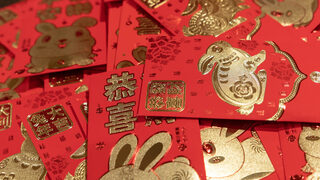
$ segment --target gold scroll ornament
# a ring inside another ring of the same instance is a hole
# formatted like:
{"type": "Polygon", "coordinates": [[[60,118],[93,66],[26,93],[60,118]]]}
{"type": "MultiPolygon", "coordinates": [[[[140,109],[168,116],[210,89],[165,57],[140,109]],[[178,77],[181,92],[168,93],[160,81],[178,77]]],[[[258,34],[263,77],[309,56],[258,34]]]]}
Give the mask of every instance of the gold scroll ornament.
{"type": "Polygon", "coordinates": [[[246,18],[240,17],[234,18],[237,12],[246,9],[250,7],[246,5],[239,5],[243,2],[240,0],[221,0],[223,1],[217,0],[190,0],[187,7],[182,14],[184,16],[194,14],[193,15],[189,22],[189,27],[185,26],[183,28],[184,35],[187,36],[202,35],[206,36],[211,35],[216,37],[223,33],[240,24],[246,21],[246,18]],[[197,9],[200,3],[202,9],[193,14],[197,9]]]}
{"type": "Polygon", "coordinates": [[[205,128],[201,130],[201,139],[203,146],[204,151],[203,152],[207,179],[213,180],[214,179],[224,180],[247,179],[261,179],[269,175],[274,172],[274,168],[258,136],[253,132],[252,133],[253,136],[246,139],[241,143],[238,138],[246,129],[235,129],[224,127],[213,126],[209,128],[205,128]]]}
{"type": "Polygon", "coordinates": [[[190,161],[186,158],[181,156],[176,158],[171,162],[167,162],[158,166],[155,170],[151,170],[163,157],[169,149],[171,145],[172,138],[170,134],[166,132],[159,132],[148,139],[141,147],[137,153],[136,150],[138,142],[137,137],[133,134],[129,134],[122,137],[117,143],[112,150],[110,155],[109,164],[109,171],[99,179],[102,180],[135,179],[146,179],[150,180],[175,179],[200,180],[200,178],[196,171],[190,166],[190,161]],[[136,156],[133,164],[128,164],[132,157],[136,151],[136,156]]]}
{"type": "Polygon", "coordinates": [[[5,159],[0,162],[0,179],[4,180],[9,179],[14,179],[21,180],[19,179],[30,180],[45,180],[46,170],[28,134],[23,124],[21,124],[21,133],[22,135],[25,139],[21,146],[21,152],[13,155],[5,159]]]}

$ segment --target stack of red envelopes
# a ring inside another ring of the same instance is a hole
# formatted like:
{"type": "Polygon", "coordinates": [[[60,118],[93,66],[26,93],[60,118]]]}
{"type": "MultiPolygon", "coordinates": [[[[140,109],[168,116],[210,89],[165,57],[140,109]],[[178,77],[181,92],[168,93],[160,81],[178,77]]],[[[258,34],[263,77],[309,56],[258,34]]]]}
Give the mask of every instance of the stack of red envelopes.
{"type": "Polygon", "coordinates": [[[0,0],[0,180],[174,180],[320,180],[320,173],[320,67],[320,0],[314,0],[18,0],[0,0]]]}

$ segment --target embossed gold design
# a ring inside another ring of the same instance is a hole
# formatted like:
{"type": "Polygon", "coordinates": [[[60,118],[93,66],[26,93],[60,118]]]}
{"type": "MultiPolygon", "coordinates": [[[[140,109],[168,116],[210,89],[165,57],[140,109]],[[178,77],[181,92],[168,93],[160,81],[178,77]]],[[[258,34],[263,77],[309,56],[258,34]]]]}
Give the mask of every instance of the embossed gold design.
{"type": "Polygon", "coordinates": [[[283,26],[290,26],[292,25],[296,27],[306,26],[312,21],[314,12],[315,12],[318,7],[318,0],[281,0],[283,1],[275,0],[255,0],[256,5],[257,4],[261,7],[261,11],[267,14],[272,18],[278,22],[283,26]]]}
{"type": "Polygon", "coordinates": [[[167,124],[170,124],[175,122],[176,120],[175,118],[165,117],[146,117],[146,121],[145,126],[151,126],[153,121],[156,124],[154,125],[158,125],[162,124],[163,121],[166,121],[167,124]]]}
{"type": "Polygon", "coordinates": [[[0,131],[5,130],[10,128],[12,124],[12,105],[9,103],[5,103],[7,104],[1,104],[0,107],[0,131]]]}
{"type": "MultiPolygon", "coordinates": [[[[69,172],[65,178],[65,180],[86,180],[86,173],[87,165],[86,160],[83,160],[77,167],[75,171],[75,172],[73,177],[69,172]]],[[[84,144],[71,155],[70,158],[75,159],[81,159],[86,157],[87,155],[87,142],[84,143],[84,144]]]]}
{"type": "Polygon", "coordinates": [[[259,138],[254,137],[250,137],[246,139],[241,143],[238,138],[245,130],[243,129],[230,129],[227,127],[223,127],[213,126],[213,127],[201,129],[201,139],[202,143],[206,145],[206,149],[211,148],[211,150],[203,152],[206,171],[206,175],[208,179],[213,179],[220,178],[224,180],[229,179],[253,179],[247,177],[254,177],[254,179],[260,179],[267,176],[271,174],[274,170],[273,166],[259,138]],[[257,149],[261,149],[258,152],[257,149]]]}
{"type": "Polygon", "coordinates": [[[243,2],[240,0],[190,0],[187,7],[182,14],[184,16],[193,14],[198,8],[199,4],[201,5],[201,10],[197,11],[191,18],[189,22],[189,27],[184,26],[183,31],[185,36],[203,35],[206,36],[211,35],[216,37],[225,32],[246,21],[246,18],[240,17],[234,18],[237,12],[249,7],[246,5],[239,5],[243,2]]]}
{"type": "Polygon", "coordinates": [[[7,79],[5,83],[0,83],[0,89],[4,89],[8,88],[8,90],[0,92],[0,101],[10,100],[11,99],[15,99],[20,97],[18,93],[15,91],[15,87],[16,88],[23,82],[24,78],[18,78],[14,79],[7,79]]]}
{"type": "Polygon", "coordinates": [[[132,134],[129,134],[122,137],[114,147],[110,155],[109,167],[109,171],[99,179],[104,180],[131,179],[146,179],[151,180],[168,179],[172,179],[175,177],[188,177],[194,180],[200,180],[200,179],[196,171],[191,167],[188,159],[183,157],[178,157],[172,162],[168,162],[161,165],[154,171],[152,169],[163,157],[169,149],[171,145],[172,138],[169,133],[165,132],[159,132],[148,139],[142,146],[137,153],[133,164],[128,164],[136,150],[138,140],[136,136],[132,134]]]}
{"type": "Polygon", "coordinates": [[[22,135],[25,139],[21,146],[21,152],[13,155],[5,159],[0,162],[0,179],[15,179],[36,180],[40,180],[44,179],[46,172],[46,170],[28,134],[22,123],[21,125],[21,133],[22,135]]]}
{"type": "Polygon", "coordinates": [[[66,111],[62,105],[56,105],[51,107],[50,107],[32,114],[27,117],[27,120],[31,128],[37,139],[42,140],[69,129],[73,127],[73,123],[70,118],[66,111]]]}
{"type": "Polygon", "coordinates": [[[67,16],[79,15],[84,14],[89,14],[92,10],[92,6],[90,2],[87,2],[83,3],[71,4],[67,6],[66,11],[67,16]]]}
{"type": "Polygon", "coordinates": [[[310,79],[315,83],[320,83],[320,72],[319,71],[315,71],[310,74],[310,79]]]}
{"type": "Polygon", "coordinates": [[[256,74],[255,72],[258,66],[266,60],[266,53],[263,49],[259,54],[252,56],[240,49],[234,48],[227,42],[223,41],[218,41],[209,46],[206,53],[201,58],[199,61],[198,66],[199,71],[204,75],[209,73],[212,69],[214,67],[212,78],[213,86],[219,97],[228,104],[239,107],[238,112],[244,115],[249,115],[254,110],[254,104],[259,104],[263,103],[266,86],[267,76],[266,70],[261,70],[256,74]],[[217,63],[217,66],[213,66],[217,63]]]}
{"type": "Polygon", "coordinates": [[[49,83],[50,87],[54,87],[61,86],[74,83],[78,83],[83,81],[83,71],[75,70],[71,70],[73,71],[66,71],[54,73],[49,74],[49,83]]]}
{"type": "Polygon", "coordinates": [[[139,26],[134,29],[136,30],[138,35],[145,35],[156,34],[156,35],[161,33],[161,29],[155,21],[147,17],[137,17],[136,20],[138,21],[139,25],[139,26]]]}
{"type": "Polygon", "coordinates": [[[296,95],[298,91],[301,81],[307,77],[306,75],[299,71],[299,70],[294,60],[289,54],[285,52],[280,50],[279,48],[274,42],[270,41],[265,41],[269,44],[274,47],[275,52],[282,55],[289,61],[291,65],[293,70],[298,76],[295,80],[292,90],[288,96],[284,98],[279,99],[279,107],[277,112],[271,118],[267,119],[270,120],[274,121],[279,119],[282,115],[284,111],[285,107],[285,103],[290,102],[296,95]]]}
{"type": "Polygon", "coordinates": [[[138,47],[132,50],[132,55],[137,62],[139,62],[139,64],[144,63],[145,59],[146,59],[147,47],[145,46],[138,46],[138,47]]]}
{"type": "Polygon", "coordinates": [[[145,109],[151,111],[176,111],[180,112],[184,110],[185,106],[185,86],[186,86],[184,81],[172,80],[158,80],[154,81],[151,81],[148,85],[147,95],[145,109]]]}
{"type": "Polygon", "coordinates": [[[79,86],[79,87],[75,89],[75,92],[78,94],[88,91],[89,89],[87,85],[83,85],[79,86]]]}
{"type": "Polygon", "coordinates": [[[164,4],[169,0],[141,0],[147,7],[152,8],[157,8],[162,5],[164,4]]]}
{"type": "Polygon", "coordinates": [[[119,62],[116,67],[116,69],[119,69],[127,67],[133,66],[135,65],[131,62],[127,60],[122,60],[124,61],[119,62]]]}
{"type": "Polygon", "coordinates": [[[246,40],[251,40],[253,36],[257,33],[261,26],[261,17],[262,19],[265,15],[265,13],[262,13],[257,17],[255,19],[256,24],[253,30],[247,35],[246,40]]]}
{"type": "Polygon", "coordinates": [[[82,66],[91,64],[95,61],[92,58],[95,56],[92,52],[92,48],[95,43],[95,39],[91,35],[87,28],[94,26],[97,22],[94,18],[86,17],[82,17],[74,22],[71,26],[57,28],[53,24],[49,23],[42,23],[38,24],[36,29],[43,34],[36,41],[34,46],[30,49],[31,63],[27,65],[29,73],[38,73],[43,71],[46,69],[58,69],[68,67],[74,65],[80,65],[82,66]]]}
{"type": "Polygon", "coordinates": [[[134,79],[134,74],[129,74],[129,72],[125,71],[127,72],[122,72],[121,76],[116,75],[118,74],[113,74],[112,73],[111,78],[107,79],[107,83],[108,83],[105,87],[106,92],[104,94],[108,99],[108,101],[114,101],[120,100],[129,96],[129,97],[134,95],[135,94],[136,84],[136,79],[134,79]]]}
{"type": "Polygon", "coordinates": [[[0,12],[0,26],[1,26],[6,23],[10,21],[11,21],[17,17],[17,14],[12,11],[8,9],[6,9],[1,11],[0,12]]]}
{"type": "Polygon", "coordinates": [[[105,109],[109,112],[109,122],[104,124],[105,128],[109,128],[109,132],[110,134],[119,133],[132,130],[134,129],[134,124],[137,119],[138,118],[134,117],[133,107],[134,107],[136,103],[133,101],[134,102],[122,103],[118,103],[118,104],[114,106],[108,107],[105,109]]]}
{"type": "Polygon", "coordinates": [[[319,144],[320,138],[320,131],[316,124],[314,126],[310,125],[303,125],[302,130],[299,137],[299,145],[302,151],[304,151],[306,160],[307,161],[306,165],[301,170],[307,173],[311,173],[312,174],[307,177],[307,180],[319,179],[320,177],[320,154],[318,150],[320,147],[320,142],[319,144]]]}

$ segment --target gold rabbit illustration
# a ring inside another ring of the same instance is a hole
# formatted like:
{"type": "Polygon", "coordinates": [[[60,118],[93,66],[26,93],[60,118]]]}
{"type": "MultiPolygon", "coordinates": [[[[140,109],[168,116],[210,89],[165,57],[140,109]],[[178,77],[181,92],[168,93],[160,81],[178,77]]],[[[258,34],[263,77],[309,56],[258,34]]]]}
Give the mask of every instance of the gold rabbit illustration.
{"type": "Polygon", "coordinates": [[[43,33],[37,40],[34,46],[30,49],[31,63],[26,67],[30,68],[27,72],[34,73],[38,73],[43,71],[48,68],[49,69],[56,69],[68,67],[74,65],[88,65],[94,63],[92,49],[95,43],[95,39],[91,35],[87,27],[93,27],[97,22],[94,18],[86,17],[82,17],[76,21],[70,26],[58,28],[54,25],[50,23],[42,23],[38,24],[36,28],[39,32],[43,33]]]}
{"type": "MultiPolygon", "coordinates": [[[[69,172],[65,178],[65,180],[86,180],[86,173],[87,165],[86,160],[83,160],[78,166],[75,171],[74,176],[72,176],[69,172]]],[[[70,158],[75,159],[81,159],[86,157],[87,155],[87,142],[86,142],[76,150],[70,157],[70,158]]]]}
{"type": "Polygon", "coordinates": [[[212,78],[214,88],[220,98],[224,101],[234,106],[241,107],[237,110],[240,114],[249,115],[254,110],[254,104],[259,104],[263,103],[266,85],[267,74],[265,70],[261,70],[256,74],[255,72],[258,66],[266,60],[266,53],[263,49],[259,54],[252,56],[240,49],[234,48],[226,41],[217,41],[208,47],[207,52],[200,59],[198,63],[198,70],[204,75],[209,73],[212,69],[214,67],[212,78]],[[213,66],[217,63],[217,66],[213,66]]]}
{"type": "Polygon", "coordinates": [[[28,134],[22,123],[21,125],[21,133],[22,135],[25,139],[21,146],[21,152],[13,155],[5,159],[0,162],[0,180],[12,180],[16,179],[18,180],[22,179],[27,180],[44,180],[46,174],[46,170],[28,134]]]}
{"type": "Polygon", "coordinates": [[[272,18],[278,22],[283,26],[290,26],[292,25],[296,27],[305,26],[309,24],[312,21],[314,12],[315,12],[318,7],[318,0],[281,0],[283,1],[275,0],[254,0],[256,4],[260,6],[261,7],[261,11],[267,14],[272,18]]]}
{"type": "Polygon", "coordinates": [[[187,7],[182,14],[184,16],[189,15],[195,12],[198,8],[199,4],[201,5],[201,9],[192,16],[189,22],[189,27],[184,26],[183,31],[185,36],[203,35],[207,36],[208,35],[216,36],[216,37],[234,27],[247,20],[242,17],[234,18],[237,12],[248,8],[248,6],[239,4],[243,2],[240,0],[190,0],[187,7]]]}
{"type": "Polygon", "coordinates": [[[237,137],[241,135],[246,129],[237,129],[225,127],[212,126],[212,127],[201,129],[201,139],[204,149],[204,160],[206,171],[207,179],[233,180],[238,179],[260,179],[265,177],[271,174],[274,170],[273,166],[260,140],[254,130],[252,133],[253,137],[249,137],[242,142],[241,143],[237,137]]]}
{"type": "Polygon", "coordinates": [[[299,137],[299,145],[302,150],[305,154],[305,156],[307,163],[301,170],[307,173],[313,173],[307,177],[307,180],[316,180],[320,179],[320,154],[319,150],[320,146],[320,130],[318,125],[303,125],[302,130],[299,137]]]}
{"type": "Polygon", "coordinates": [[[138,141],[137,137],[133,134],[128,134],[122,137],[117,143],[114,147],[111,153],[109,161],[109,171],[99,179],[102,180],[126,180],[130,179],[139,180],[145,180],[143,179],[154,180],[180,179],[193,180],[200,180],[200,178],[195,170],[191,167],[188,159],[184,157],[178,157],[172,162],[168,162],[161,165],[154,170],[152,169],[160,160],[164,156],[171,146],[171,135],[166,132],[161,132],[154,135],[147,140],[142,146],[137,153],[135,159],[134,164],[128,164],[131,159],[136,151],[138,141]]]}

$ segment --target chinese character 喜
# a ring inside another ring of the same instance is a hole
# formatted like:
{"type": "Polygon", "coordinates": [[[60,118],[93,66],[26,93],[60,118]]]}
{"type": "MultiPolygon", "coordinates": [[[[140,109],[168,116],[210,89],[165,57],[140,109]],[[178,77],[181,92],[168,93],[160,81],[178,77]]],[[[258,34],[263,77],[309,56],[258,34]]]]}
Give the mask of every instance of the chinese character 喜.
{"type": "Polygon", "coordinates": [[[132,106],[136,105],[135,104],[135,102],[131,102],[127,103],[118,103],[117,105],[106,108],[108,109],[106,110],[110,112],[109,116],[109,120],[110,122],[105,124],[105,128],[109,128],[109,133],[111,134],[118,133],[126,131],[129,131],[134,129],[134,122],[138,119],[135,117],[133,117],[133,111],[132,106]]]}
{"type": "Polygon", "coordinates": [[[122,75],[120,76],[113,74],[110,79],[107,79],[107,81],[109,84],[110,85],[106,85],[105,88],[106,92],[104,94],[108,99],[109,101],[118,100],[129,96],[133,96],[134,95],[134,91],[136,88],[136,80],[134,79],[134,75],[127,72],[122,72],[122,75]]]}

